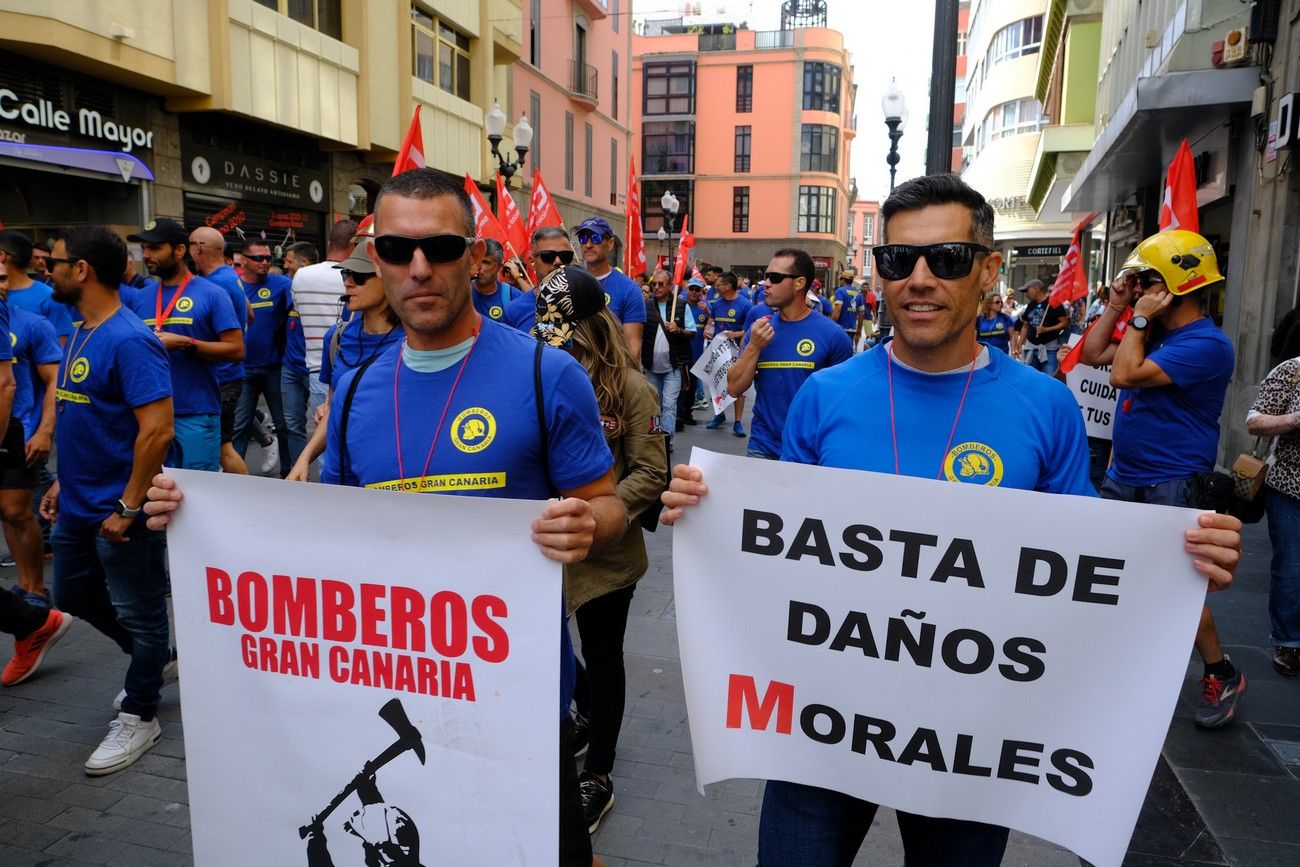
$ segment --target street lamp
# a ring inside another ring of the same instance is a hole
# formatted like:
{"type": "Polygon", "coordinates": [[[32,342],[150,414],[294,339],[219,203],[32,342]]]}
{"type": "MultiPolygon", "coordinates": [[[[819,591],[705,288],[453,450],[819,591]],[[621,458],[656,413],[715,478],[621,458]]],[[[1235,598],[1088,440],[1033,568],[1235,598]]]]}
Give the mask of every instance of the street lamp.
{"type": "Polygon", "coordinates": [[[907,111],[903,94],[895,79],[891,79],[891,84],[882,99],[882,107],[890,141],[890,150],[887,158],[890,174],[890,191],[892,194],[895,184],[896,167],[900,159],[898,152],[898,142],[902,136],[907,117],[907,111]]]}
{"type": "Polygon", "coordinates": [[[657,237],[661,244],[664,259],[666,262],[667,256],[667,241],[669,237],[669,234],[662,225],[661,225],[656,234],[657,237]]]}
{"type": "Polygon", "coordinates": [[[498,102],[494,101],[493,107],[484,115],[484,124],[491,147],[492,155],[498,159],[498,170],[504,176],[507,187],[517,168],[522,167],[533,140],[534,130],[528,122],[526,115],[522,114],[514,127],[513,136],[518,157],[517,161],[508,161],[498,150],[503,137],[507,119],[498,102]]]}
{"type": "MultiPolygon", "coordinates": [[[[668,189],[662,196],[660,202],[663,212],[665,226],[661,226],[658,236],[663,242],[671,239],[675,219],[680,207],[680,202],[668,189]]],[[[669,252],[667,244],[665,244],[665,262],[667,262],[669,252]]]]}

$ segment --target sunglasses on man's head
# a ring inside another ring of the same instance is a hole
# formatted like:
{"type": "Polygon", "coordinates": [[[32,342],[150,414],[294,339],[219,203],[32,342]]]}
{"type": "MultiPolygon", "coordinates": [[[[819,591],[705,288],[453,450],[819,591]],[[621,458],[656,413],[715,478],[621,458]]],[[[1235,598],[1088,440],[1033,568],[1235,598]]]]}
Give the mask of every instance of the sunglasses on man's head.
{"type": "Polygon", "coordinates": [[[570,250],[557,251],[549,250],[541,250],[534,253],[543,263],[549,265],[554,264],[557,259],[564,265],[568,265],[572,263],[574,259],[574,252],[570,250]]]}
{"type": "Polygon", "coordinates": [[[576,234],[577,241],[581,244],[599,244],[613,236],[598,232],[583,230],[576,234]]]}
{"type": "Polygon", "coordinates": [[[788,279],[793,279],[801,275],[770,271],[764,272],[764,280],[770,285],[776,285],[788,279]]]}
{"type": "Polygon", "coordinates": [[[884,279],[901,280],[911,275],[917,263],[923,256],[931,273],[939,279],[953,279],[964,278],[970,274],[977,254],[993,252],[989,247],[967,242],[943,242],[926,245],[890,244],[873,247],[873,256],[879,273],[884,279]]]}
{"type": "Polygon", "coordinates": [[[476,238],[451,234],[438,234],[421,237],[411,237],[396,235],[382,235],[375,238],[373,244],[377,256],[386,263],[399,265],[410,263],[417,248],[421,251],[425,259],[431,264],[444,264],[459,260],[476,238]]]}
{"type": "Polygon", "coordinates": [[[269,254],[259,254],[255,255],[251,254],[244,254],[243,257],[246,261],[263,262],[269,262],[273,260],[273,257],[269,254]]]}

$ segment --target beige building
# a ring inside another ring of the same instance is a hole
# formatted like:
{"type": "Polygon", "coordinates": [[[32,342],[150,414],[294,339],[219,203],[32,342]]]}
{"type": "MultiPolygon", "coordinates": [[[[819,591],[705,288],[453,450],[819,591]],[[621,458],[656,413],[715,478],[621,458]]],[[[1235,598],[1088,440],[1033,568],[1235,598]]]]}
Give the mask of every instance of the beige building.
{"type": "MultiPolygon", "coordinates": [[[[0,209],[6,225],[39,235],[62,223],[103,222],[126,229],[154,215],[181,217],[188,225],[211,224],[231,236],[265,234],[277,245],[287,240],[319,240],[337,215],[365,213],[379,184],[387,177],[415,107],[420,106],[427,165],[457,177],[490,182],[494,168],[483,127],[483,115],[496,99],[512,119],[521,112],[511,101],[511,69],[521,56],[524,18],[520,0],[71,0],[3,0],[0,4],[0,176],[0,209]]],[[[508,126],[505,152],[514,154],[508,126]]]]}

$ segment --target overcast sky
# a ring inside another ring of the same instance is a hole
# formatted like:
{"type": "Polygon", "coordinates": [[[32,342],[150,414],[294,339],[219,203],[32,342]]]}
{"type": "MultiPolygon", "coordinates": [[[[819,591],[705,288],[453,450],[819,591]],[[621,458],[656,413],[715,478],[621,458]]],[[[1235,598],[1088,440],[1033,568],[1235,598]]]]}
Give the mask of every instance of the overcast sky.
{"type": "MultiPolygon", "coordinates": [[[[852,145],[851,175],[857,178],[860,198],[882,200],[888,193],[889,179],[886,159],[889,143],[880,102],[892,77],[898,80],[908,108],[909,118],[899,145],[901,158],[897,172],[898,182],[923,173],[934,13],[934,4],[925,0],[828,0],[829,26],[843,33],[854,65],[857,96],[858,135],[852,145]]],[[[752,30],[779,30],[781,0],[698,0],[702,21],[746,21],[752,30]]],[[[634,11],[637,18],[671,17],[682,13],[684,0],[635,0],[634,11]]],[[[756,110],[761,111],[761,93],[756,95],[756,110]]]]}

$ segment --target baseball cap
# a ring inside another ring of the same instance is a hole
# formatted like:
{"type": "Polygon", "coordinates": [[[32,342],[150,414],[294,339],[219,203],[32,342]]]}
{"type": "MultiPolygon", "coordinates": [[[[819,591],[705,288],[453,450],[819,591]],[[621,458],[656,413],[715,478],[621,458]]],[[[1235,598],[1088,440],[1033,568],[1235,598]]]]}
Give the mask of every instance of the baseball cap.
{"type": "Polygon", "coordinates": [[[687,283],[688,287],[704,287],[707,285],[701,278],[691,277],[687,283]]]}
{"type": "Polygon", "coordinates": [[[603,218],[597,217],[593,217],[585,220],[578,226],[574,233],[584,231],[598,232],[608,237],[614,235],[609,223],[603,218]]]}
{"type": "Polygon", "coordinates": [[[188,233],[180,222],[166,218],[157,218],[146,223],[141,232],[128,235],[127,240],[133,242],[176,245],[189,243],[188,233]]]}
{"type": "Polygon", "coordinates": [[[851,270],[845,270],[840,273],[839,278],[842,280],[853,280],[855,277],[855,273],[851,270]]]}
{"type": "Polygon", "coordinates": [[[553,347],[563,348],[572,337],[572,324],[599,313],[606,306],[605,295],[600,283],[586,271],[573,266],[564,266],[553,271],[537,289],[536,312],[536,323],[531,332],[534,337],[553,347]]]}
{"type": "Polygon", "coordinates": [[[356,245],[352,253],[343,261],[332,266],[337,269],[344,269],[359,273],[371,275],[376,274],[376,268],[368,254],[369,248],[373,242],[373,237],[364,237],[356,245]]]}

